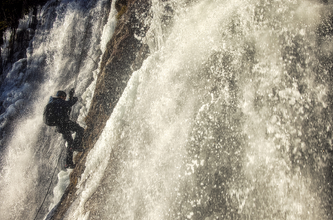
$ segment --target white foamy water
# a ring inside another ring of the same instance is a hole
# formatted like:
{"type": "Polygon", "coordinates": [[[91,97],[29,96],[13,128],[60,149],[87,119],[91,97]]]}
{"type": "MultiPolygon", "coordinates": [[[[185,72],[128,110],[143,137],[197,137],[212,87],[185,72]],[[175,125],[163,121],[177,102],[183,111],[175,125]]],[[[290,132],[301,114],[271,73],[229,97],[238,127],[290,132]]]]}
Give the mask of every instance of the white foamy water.
{"type": "MultiPolygon", "coordinates": [[[[270,0],[226,1],[170,1],[152,1],[150,28],[144,41],[149,45],[151,53],[138,71],[134,72],[126,88],[96,144],[87,157],[86,167],[77,186],[77,197],[65,215],[64,219],[232,219],[331,219],[331,153],[332,149],[330,60],[332,53],[330,13],[331,5],[309,1],[270,0]]],[[[1,188],[6,185],[7,195],[13,194],[5,208],[17,211],[28,207],[22,198],[34,185],[43,161],[28,163],[30,174],[20,183],[20,192],[8,184],[22,179],[23,174],[8,175],[12,172],[2,172],[1,188]]],[[[21,170],[27,173],[26,158],[45,158],[50,157],[55,164],[60,151],[45,150],[38,154],[30,147],[22,147],[24,142],[31,146],[42,136],[36,132],[28,137],[24,136],[7,155],[6,170],[21,170]],[[11,164],[12,158],[21,158],[22,163],[11,164]]],[[[75,70],[77,58],[67,57],[67,49],[53,55],[57,61],[54,67],[58,72],[69,67],[75,70]]],[[[94,82],[85,87],[80,83],[82,102],[76,115],[80,114],[79,123],[85,114],[92,97],[94,82]]],[[[64,18],[54,23],[75,33],[71,21],[77,14],[69,10],[64,18]]],[[[56,204],[64,188],[61,181],[54,189],[54,195],[47,208],[56,204]]],[[[33,117],[20,125],[24,129],[32,128],[30,122],[38,128],[41,119],[33,117]]],[[[52,48],[57,48],[70,37],[65,35],[58,41],[51,41],[52,48]]],[[[55,146],[62,138],[57,136],[41,142],[55,146]]],[[[56,87],[60,76],[55,75],[47,85],[56,87]]],[[[88,69],[81,68],[78,76],[84,82],[88,69]]],[[[74,84],[75,78],[69,77],[68,89],[74,84]]],[[[60,173],[59,180],[66,180],[65,176],[60,173]]],[[[97,52],[92,58],[99,57],[97,52]]],[[[91,77],[96,77],[97,71],[91,77]]]]}
{"type": "Polygon", "coordinates": [[[330,36],[331,27],[326,19],[331,6],[314,2],[288,1],[204,1],[188,4],[184,2],[167,1],[163,3],[153,0],[151,27],[145,40],[153,52],[140,69],[134,73],[94,149],[89,154],[85,171],[78,186],[78,197],[64,219],[276,219],[330,219],[330,171],[331,129],[329,115],[330,107],[328,96],[331,91],[326,58],[332,54],[330,36]],[[162,26],[166,15],[173,15],[170,27],[162,26]]]}
{"type": "MultiPolygon", "coordinates": [[[[4,92],[2,94],[2,100],[6,99],[6,110],[1,116],[2,126],[15,120],[15,127],[10,140],[5,146],[1,161],[0,195],[2,199],[0,206],[1,219],[41,219],[57,204],[68,184],[70,170],[66,172],[60,170],[63,163],[65,148],[65,143],[60,134],[56,132],[54,128],[45,126],[42,119],[43,110],[50,96],[55,95],[56,90],[64,90],[68,92],[71,88],[75,87],[79,101],[73,108],[71,117],[84,127],[84,117],[87,113],[95,85],[94,80],[98,71],[98,64],[102,54],[101,47],[101,42],[109,38],[112,33],[104,23],[109,16],[110,2],[102,0],[100,1],[49,1],[38,13],[39,24],[30,45],[27,49],[27,57],[14,63],[12,69],[7,73],[1,88],[4,92]],[[56,177],[51,176],[55,171],[58,176],[58,181],[56,177]],[[47,191],[49,193],[44,202],[47,191]],[[14,118],[20,116],[19,120],[14,118]]],[[[22,21],[22,29],[26,21],[22,21]]]]}

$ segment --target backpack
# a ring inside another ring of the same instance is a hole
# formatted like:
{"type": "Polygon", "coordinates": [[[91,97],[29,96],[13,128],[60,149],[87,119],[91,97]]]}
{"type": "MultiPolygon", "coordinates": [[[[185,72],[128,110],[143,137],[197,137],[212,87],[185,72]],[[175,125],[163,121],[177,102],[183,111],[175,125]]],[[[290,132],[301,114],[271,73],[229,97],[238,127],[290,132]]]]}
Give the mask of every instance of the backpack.
{"type": "Polygon", "coordinates": [[[43,116],[43,120],[46,125],[51,126],[55,126],[59,123],[57,123],[58,119],[57,121],[57,116],[55,112],[55,108],[53,103],[52,101],[50,102],[45,106],[43,116]]]}

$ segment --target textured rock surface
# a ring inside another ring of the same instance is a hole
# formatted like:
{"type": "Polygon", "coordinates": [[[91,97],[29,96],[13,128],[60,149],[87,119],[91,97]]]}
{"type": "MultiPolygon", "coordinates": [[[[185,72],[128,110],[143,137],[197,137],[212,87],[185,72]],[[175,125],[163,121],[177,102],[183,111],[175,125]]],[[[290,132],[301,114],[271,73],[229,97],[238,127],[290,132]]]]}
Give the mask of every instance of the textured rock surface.
{"type": "Polygon", "coordinates": [[[71,181],[55,211],[50,219],[62,219],[67,210],[75,198],[76,186],[77,182],[85,168],[85,161],[90,149],[94,146],[100,135],[115,106],[122,94],[133,71],[139,68],[149,52],[146,45],[136,38],[139,36],[144,37],[148,28],[143,22],[149,13],[149,9],[151,4],[149,0],[129,0],[127,1],[121,0],[116,3],[119,10],[126,4],[126,11],[119,19],[114,35],[107,45],[107,50],[103,56],[100,71],[90,109],[86,119],[87,126],[83,143],[83,147],[87,150],[83,153],[79,153],[75,159],[77,166],[71,174],[71,181]]]}

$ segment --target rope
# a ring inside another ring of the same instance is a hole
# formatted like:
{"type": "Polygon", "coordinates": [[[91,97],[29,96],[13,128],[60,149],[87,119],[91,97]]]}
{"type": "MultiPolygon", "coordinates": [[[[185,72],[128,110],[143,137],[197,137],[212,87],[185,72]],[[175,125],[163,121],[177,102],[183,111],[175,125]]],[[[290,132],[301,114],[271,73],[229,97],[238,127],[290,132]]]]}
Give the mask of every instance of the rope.
{"type": "MultiPolygon", "coordinates": [[[[96,64],[98,68],[99,64],[88,54],[85,55],[92,60],[95,64],[95,66],[96,64]]],[[[77,84],[79,73],[78,73],[75,78],[74,84],[73,87],[75,88],[77,84]]]]}
{"type": "MultiPolygon", "coordinates": [[[[58,166],[59,162],[61,158],[61,156],[64,150],[64,147],[61,152],[56,165],[53,172],[49,186],[45,196],[42,203],[39,208],[34,219],[35,220],[36,220],[37,217],[40,211],[43,206],[48,194],[49,194],[50,189],[53,181],[54,176],[58,166]]],[[[78,75],[77,75],[75,79],[74,88],[75,88],[77,83],[78,75]]]]}
{"type": "Polygon", "coordinates": [[[47,196],[48,195],[52,184],[53,178],[58,166],[62,153],[64,149],[62,149],[60,156],[58,159],[57,163],[52,175],[50,184],[49,185],[47,192],[40,207],[39,208],[34,219],[35,220],[36,220],[37,217],[41,209],[42,208],[47,196]]]}
{"type": "Polygon", "coordinates": [[[85,54],[98,66],[99,65],[89,54],[85,54]]]}
{"type": "MultiPolygon", "coordinates": [[[[79,74],[79,71],[75,77],[73,88],[76,88],[79,74]]],[[[74,72],[73,69],[72,67],[72,72],[74,72]]]]}

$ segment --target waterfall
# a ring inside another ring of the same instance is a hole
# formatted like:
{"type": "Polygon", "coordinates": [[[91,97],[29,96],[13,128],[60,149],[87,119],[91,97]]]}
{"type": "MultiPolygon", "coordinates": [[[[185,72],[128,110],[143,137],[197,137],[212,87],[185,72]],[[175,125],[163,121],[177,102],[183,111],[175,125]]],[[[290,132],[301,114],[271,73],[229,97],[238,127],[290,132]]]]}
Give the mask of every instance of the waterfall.
{"type": "MultiPolygon", "coordinates": [[[[52,0],[39,10],[37,17],[38,25],[26,51],[26,57],[17,61],[7,72],[1,86],[1,102],[6,109],[1,116],[1,128],[5,128],[6,124],[15,123],[12,130],[10,139],[6,142],[1,154],[0,192],[1,198],[0,207],[1,219],[42,219],[58,201],[67,185],[69,172],[60,171],[65,151],[65,143],[60,134],[56,132],[54,127],[48,127],[43,124],[43,110],[50,96],[54,96],[57,90],[63,90],[68,91],[75,86],[76,92],[75,96],[79,97],[79,101],[73,108],[71,117],[84,127],[84,118],[87,113],[93,93],[100,59],[107,40],[111,37],[115,26],[111,20],[104,28],[108,19],[111,5],[108,0],[84,1],[58,1],[52,0]],[[57,173],[60,179],[52,178],[52,174],[58,166],[57,173]],[[42,203],[50,185],[50,196],[42,203]],[[58,181],[59,185],[53,190],[58,181]],[[37,209],[41,209],[37,216],[37,209]],[[58,187],[62,183],[62,187],[58,187]]],[[[21,24],[27,22],[22,19],[21,24]]]]}
{"type": "MultiPolygon", "coordinates": [[[[332,9],[331,1],[267,0],[198,0],[194,1],[182,0],[153,1],[147,21],[151,27],[142,41],[149,46],[151,53],[140,69],[134,72],[97,142],[88,154],[84,171],[77,184],[76,196],[63,219],[194,219],[198,220],[231,219],[251,220],[256,219],[331,219],[332,189],[332,78],[332,9]]],[[[64,1],[46,10],[55,10],[49,15],[54,21],[47,27],[40,26],[33,41],[33,53],[28,56],[26,72],[33,72],[41,64],[46,75],[36,90],[31,113],[18,121],[13,137],[7,147],[0,182],[1,203],[0,210],[5,219],[33,219],[36,210],[45,194],[51,171],[55,167],[64,143],[58,134],[42,125],[41,114],[43,105],[52,92],[60,88],[68,90],[74,85],[77,76],[80,82],[76,91],[83,101],[75,108],[74,115],[81,124],[90,104],[100,56],[113,30],[103,30],[104,19],[96,15],[109,16],[109,22],[114,22],[115,11],[111,9],[110,17],[104,6],[108,1],[64,1]]],[[[45,216],[60,199],[62,185],[61,178],[65,181],[69,174],[61,171],[57,185],[53,184],[54,197],[49,199],[40,216],[45,216]]]]}
{"type": "Polygon", "coordinates": [[[125,90],[95,147],[88,155],[85,171],[78,184],[78,196],[67,213],[65,219],[265,219],[330,219],[331,187],[331,154],[332,150],[330,100],[331,86],[330,70],[332,51],[331,33],[332,29],[330,21],[331,6],[311,1],[217,1],[203,0],[194,2],[166,1],[153,1],[151,27],[145,39],[153,52],[138,71],[134,72],[125,90]],[[164,27],[169,18],[169,26],[164,27]]]}

